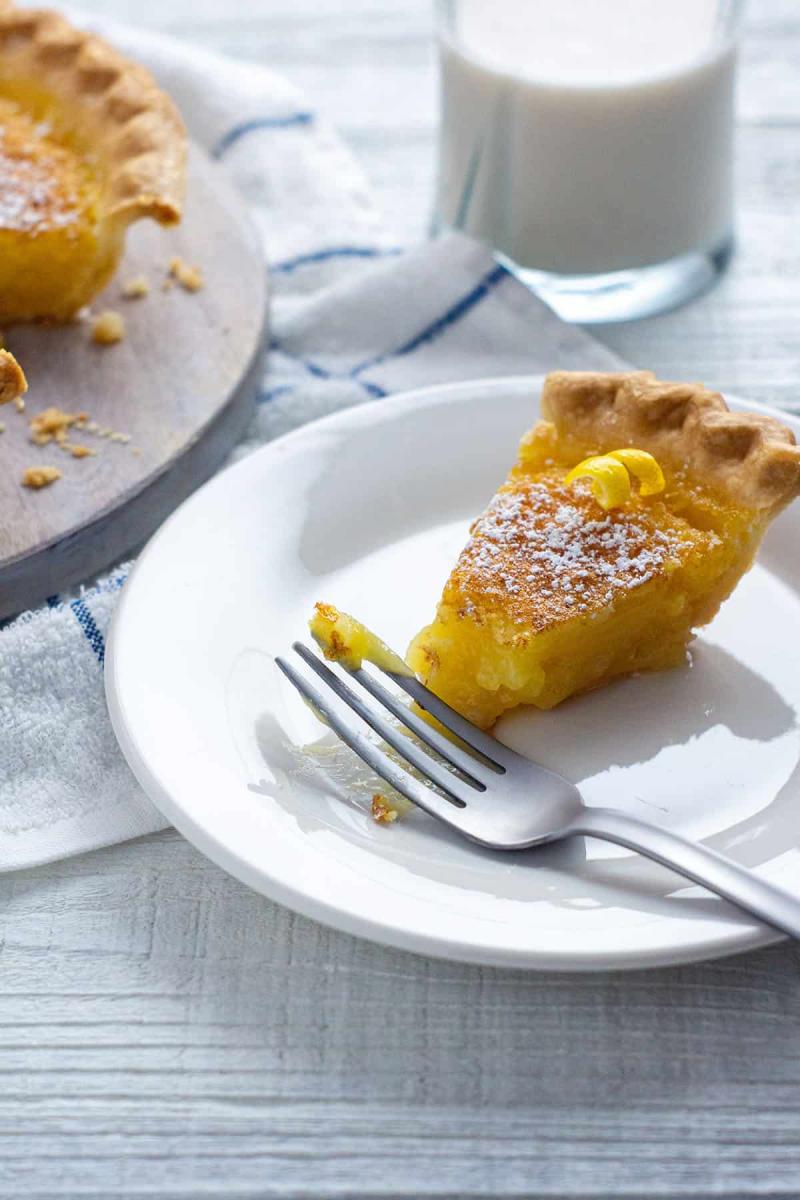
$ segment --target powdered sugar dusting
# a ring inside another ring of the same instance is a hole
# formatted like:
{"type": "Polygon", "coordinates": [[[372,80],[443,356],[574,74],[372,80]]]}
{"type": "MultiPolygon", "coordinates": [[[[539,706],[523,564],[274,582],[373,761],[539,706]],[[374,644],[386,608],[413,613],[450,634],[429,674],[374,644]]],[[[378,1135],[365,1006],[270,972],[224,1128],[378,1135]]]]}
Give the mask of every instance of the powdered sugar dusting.
{"type": "Polygon", "coordinates": [[[75,169],[75,160],[67,150],[47,141],[48,127],[42,124],[35,124],[23,115],[4,105],[0,110],[0,228],[26,233],[35,233],[44,228],[61,228],[74,222],[79,216],[79,196],[66,182],[75,169]]]}
{"type": "Polygon", "coordinates": [[[478,596],[482,607],[498,607],[515,622],[537,631],[558,620],[591,613],[678,565],[691,548],[716,540],[715,535],[682,527],[661,508],[658,520],[653,509],[633,503],[605,514],[592,497],[588,482],[567,488],[559,481],[524,481],[510,485],[495,496],[488,509],[472,526],[472,538],[463,552],[449,585],[459,593],[449,597],[464,615],[475,615],[478,596]]]}

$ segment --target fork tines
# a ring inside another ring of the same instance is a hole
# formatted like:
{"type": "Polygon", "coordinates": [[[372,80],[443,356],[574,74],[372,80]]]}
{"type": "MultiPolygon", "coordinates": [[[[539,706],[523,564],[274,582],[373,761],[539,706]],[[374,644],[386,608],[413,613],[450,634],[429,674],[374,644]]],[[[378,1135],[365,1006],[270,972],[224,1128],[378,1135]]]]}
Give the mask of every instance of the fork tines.
{"type": "Polygon", "coordinates": [[[295,642],[292,649],[321,681],[319,685],[282,656],[275,660],[282,672],[347,745],[378,774],[412,802],[446,821],[453,805],[462,808],[484,791],[492,778],[506,771],[501,759],[508,752],[491,738],[470,724],[413,677],[386,671],[386,675],[460,740],[450,738],[412,710],[363,667],[346,672],[378,703],[374,706],[303,643],[295,642]],[[336,703],[336,698],[367,725],[417,773],[408,772],[368,736],[359,723],[336,703]],[[389,713],[439,757],[435,758],[386,717],[389,713]]]}

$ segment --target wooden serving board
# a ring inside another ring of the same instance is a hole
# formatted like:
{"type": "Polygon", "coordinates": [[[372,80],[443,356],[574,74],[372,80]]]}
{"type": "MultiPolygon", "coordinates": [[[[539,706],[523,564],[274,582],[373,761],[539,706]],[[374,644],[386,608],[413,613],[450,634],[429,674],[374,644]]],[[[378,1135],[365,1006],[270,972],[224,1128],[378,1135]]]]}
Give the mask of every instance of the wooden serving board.
{"type": "Polygon", "coordinates": [[[141,544],[179,503],[214,471],[247,427],[258,386],[267,324],[267,277],[258,240],[245,209],[221,169],[195,147],[191,149],[185,218],[178,228],[165,230],[151,222],[140,222],[129,231],[126,254],[115,279],[91,307],[95,313],[111,308],[123,314],[127,329],[124,341],[107,347],[92,344],[88,322],[79,321],[67,327],[17,326],[6,330],[6,344],[23,365],[30,385],[24,414],[7,404],[0,411],[5,430],[0,436],[0,618],[12,615],[109,566],[141,544]],[[30,443],[29,418],[51,405],[71,413],[85,411],[98,426],[131,437],[128,442],[72,430],[70,440],[97,450],[97,455],[76,460],[53,444],[42,447],[30,443]],[[202,268],[206,286],[192,294],[175,284],[163,290],[173,255],[202,268]],[[57,466],[63,478],[36,492],[20,486],[26,467],[43,464],[57,466]],[[121,298],[122,284],[142,273],[149,279],[151,294],[135,301],[121,298]]]}

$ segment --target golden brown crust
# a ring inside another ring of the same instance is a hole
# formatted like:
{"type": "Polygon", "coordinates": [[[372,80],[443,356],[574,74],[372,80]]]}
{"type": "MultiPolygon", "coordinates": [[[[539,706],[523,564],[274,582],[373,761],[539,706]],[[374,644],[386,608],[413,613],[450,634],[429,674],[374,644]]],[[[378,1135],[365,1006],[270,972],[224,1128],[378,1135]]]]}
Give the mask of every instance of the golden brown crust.
{"type": "Polygon", "coordinates": [[[28,387],[27,381],[21,366],[10,352],[0,349],[0,404],[8,403],[24,395],[28,387]]]}
{"type": "Polygon", "coordinates": [[[649,451],[673,472],[682,472],[738,503],[754,509],[776,512],[800,494],[800,450],[790,429],[766,414],[730,412],[722,396],[696,383],[660,382],[652,372],[608,373],[555,371],[546,377],[542,397],[542,416],[554,423],[560,434],[598,451],[632,445],[649,451]]]}
{"type": "Polygon", "coordinates": [[[63,105],[76,134],[102,158],[106,180],[105,215],[124,224],[147,215],[165,224],[176,223],[181,217],[185,177],[186,135],[181,117],[171,99],[160,89],[148,71],[129,60],[94,34],[76,29],[53,11],[20,9],[0,1],[0,89],[20,83],[38,85],[63,105]]]}

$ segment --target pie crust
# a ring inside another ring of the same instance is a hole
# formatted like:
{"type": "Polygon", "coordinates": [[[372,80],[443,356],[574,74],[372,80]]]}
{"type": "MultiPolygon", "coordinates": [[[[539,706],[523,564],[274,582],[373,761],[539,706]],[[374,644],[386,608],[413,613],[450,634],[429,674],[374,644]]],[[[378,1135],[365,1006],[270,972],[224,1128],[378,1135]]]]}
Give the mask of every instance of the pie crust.
{"type": "Polygon", "coordinates": [[[731,412],[720,394],[699,384],[659,381],[653,372],[607,373],[556,371],[546,377],[542,397],[542,416],[554,424],[561,439],[596,446],[599,451],[631,445],[647,451],[676,476],[688,475],[703,486],[740,505],[774,514],[800,494],[800,449],[791,430],[767,414],[731,412]]]}
{"type": "Polygon", "coordinates": [[[0,404],[4,404],[20,398],[27,390],[27,381],[21,366],[10,352],[0,349],[0,404]]]}

